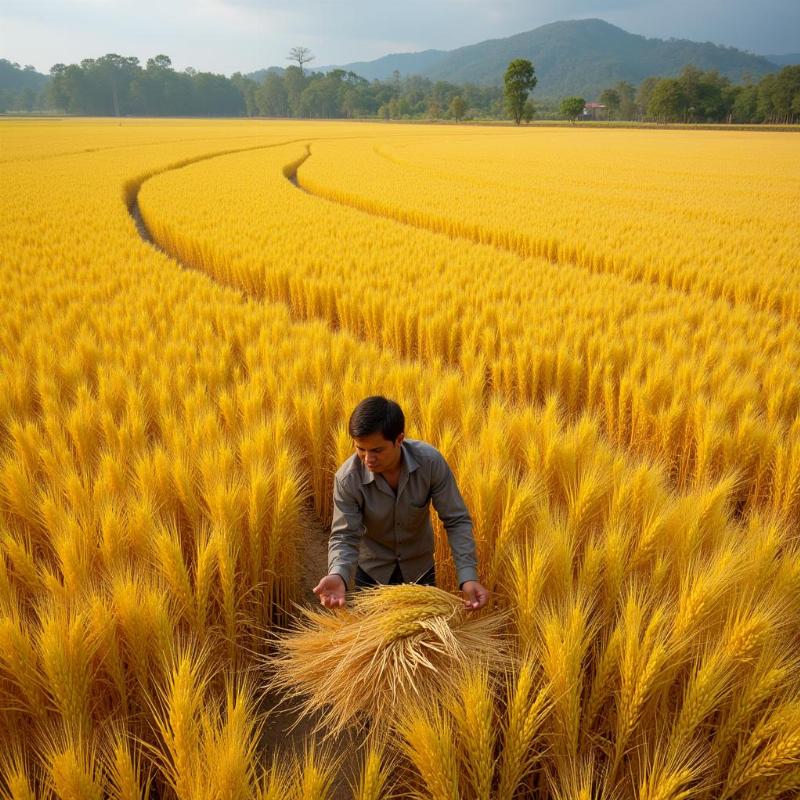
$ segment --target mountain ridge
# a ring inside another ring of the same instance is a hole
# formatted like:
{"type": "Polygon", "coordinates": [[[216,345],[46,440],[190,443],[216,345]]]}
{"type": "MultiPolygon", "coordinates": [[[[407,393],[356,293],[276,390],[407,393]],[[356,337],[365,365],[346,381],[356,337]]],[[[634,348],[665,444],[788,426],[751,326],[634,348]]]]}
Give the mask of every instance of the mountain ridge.
{"type": "Polygon", "coordinates": [[[648,38],[628,31],[596,18],[553,22],[512,36],[487,40],[448,51],[427,50],[419,53],[392,54],[370,61],[315,68],[323,72],[336,68],[353,71],[368,79],[388,80],[399,62],[406,66],[405,76],[412,74],[453,83],[475,83],[481,85],[501,85],[503,73],[509,61],[517,56],[533,61],[539,81],[535,92],[541,96],[561,96],[572,94],[594,97],[605,88],[621,80],[637,84],[649,76],[675,76],[689,63],[703,70],[714,69],[736,82],[749,75],[755,79],[782,66],[764,57],[726,46],[683,39],[648,38]],[[432,53],[443,55],[417,61],[416,56],[432,53]]]}

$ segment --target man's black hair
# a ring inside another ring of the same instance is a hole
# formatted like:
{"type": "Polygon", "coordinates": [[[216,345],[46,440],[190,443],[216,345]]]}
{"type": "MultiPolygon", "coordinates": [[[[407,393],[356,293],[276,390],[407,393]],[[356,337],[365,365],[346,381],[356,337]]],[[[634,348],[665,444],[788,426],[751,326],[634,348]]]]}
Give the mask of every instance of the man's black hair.
{"type": "Polygon", "coordinates": [[[363,437],[380,432],[386,440],[394,442],[400,433],[404,433],[405,421],[403,411],[397,403],[382,396],[370,396],[361,401],[351,414],[348,425],[349,434],[353,438],[363,437]]]}

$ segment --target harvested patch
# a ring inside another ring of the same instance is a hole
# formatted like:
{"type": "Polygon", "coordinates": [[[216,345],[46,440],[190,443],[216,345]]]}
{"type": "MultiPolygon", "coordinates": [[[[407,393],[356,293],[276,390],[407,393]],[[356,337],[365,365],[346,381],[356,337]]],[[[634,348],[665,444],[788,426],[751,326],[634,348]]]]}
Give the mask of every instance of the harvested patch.
{"type": "Polygon", "coordinates": [[[376,726],[392,720],[395,711],[412,703],[437,704],[445,691],[455,690],[466,668],[482,662],[498,669],[507,665],[509,657],[507,641],[503,634],[504,616],[500,614],[473,615],[465,611],[461,598],[435,588],[410,584],[395,586],[380,586],[360,592],[348,609],[334,611],[305,609],[295,629],[280,638],[272,663],[275,668],[273,686],[298,704],[300,717],[318,713],[318,729],[330,736],[350,726],[370,722],[376,726]]]}

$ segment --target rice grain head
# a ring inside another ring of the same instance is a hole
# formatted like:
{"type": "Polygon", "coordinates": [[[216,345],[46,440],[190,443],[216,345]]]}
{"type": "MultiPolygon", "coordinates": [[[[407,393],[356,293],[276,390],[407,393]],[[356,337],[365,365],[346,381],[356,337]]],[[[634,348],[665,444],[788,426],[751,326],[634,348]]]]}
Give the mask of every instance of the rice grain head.
{"type": "Polygon", "coordinates": [[[294,770],[294,796],[299,800],[331,800],[334,779],[338,766],[338,760],[331,755],[330,751],[323,750],[319,753],[312,742],[306,748],[302,756],[296,754],[294,770]]]}
{"type": "Polygon", "coordinates": [[[352,789],[354,800],[382,800],[386,797],[392,773],[392,763],[388,760],[386,748],[384,744],[373,739],[369,744],[363,755],[357,784],[352,789]]]}
{"type": "Polygon", "coordinates": [[[454,722],[455,732],[459,743],[462,769],[469,787],[469,795],[479,800],[490,800],[496,761],[495,749],[496,741],[495,698],[492,677],[486,665],[477,665],[469,668],[459,683],[457,694],[448,698],[447,704],[454,722]]]}
{"type": "Polygon", "coordinates": [[[552,690],[548,683],[544,683],[533,656],[522,661],[509,684],[505,716],[502,727],[503,740],[500,758],[499,783],[497,794],[498,800],[512,800],[520,784],[532,767],[536,753],[533,747],[534,739],[550,713],[552,705],[552,690]]]}
{"type": "Polygon", "coordinates": [[[460,800],[459,785],[460,769],[452,723],[448,715],[434,706],[424,709],[414,706],[402,710],[398,723],[398,731],[401,737],[400,748],[414,766],[425,785],[427,792],[415,795],[422,800],[460,800]]]}

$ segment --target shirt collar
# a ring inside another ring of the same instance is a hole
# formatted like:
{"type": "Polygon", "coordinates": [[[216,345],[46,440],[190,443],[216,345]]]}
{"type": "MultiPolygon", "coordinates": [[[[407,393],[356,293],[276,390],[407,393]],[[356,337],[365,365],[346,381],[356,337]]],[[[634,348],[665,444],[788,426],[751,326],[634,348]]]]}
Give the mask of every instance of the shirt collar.
{"type": "MultiPolygon", "coordinates": [[[[403,455],[403,459],[401,465],[401,476],[404,469],[409,473],[414,472],[418,467],[418,463],[412,454],[410,449],[407,445],[406,441],[401,442],[401,450],[403,455]]],[[[367,468],[365,464],[358,459],[362,474],[362,484],[368,484],[374,482],[376,474],[367,468]]]]}

